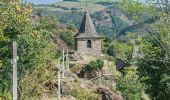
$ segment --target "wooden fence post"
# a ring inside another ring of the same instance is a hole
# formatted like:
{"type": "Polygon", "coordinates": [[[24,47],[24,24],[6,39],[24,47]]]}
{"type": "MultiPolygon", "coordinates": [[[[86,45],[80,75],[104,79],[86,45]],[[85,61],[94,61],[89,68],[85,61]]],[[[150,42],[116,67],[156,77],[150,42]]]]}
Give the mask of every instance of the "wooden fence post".
{"type": "Polygon", "coordinates": [[[60,65],[60,61],[58,61],[59,70],[58,73],[58,91],[57,89],[58,93],[57,91],[58,95],[58,100],[62,99],[61,98],[60,91],[61,86],[60,88],[61,83],[60,85],[60,78],[61,80],[60,75],[61,70],[60,65]]]}
{"type": "Polygon", "coordinates": [[[67,58],[66,56],[67,62],[67,71],[69,71],[69,57],[68,48],[67,50],[67,58]]]}
{"type": "Polygon", "coordinates": [[[13,66],[13,100],[17,100],[17,81],[18,83],[17,78],[17,59],[18,61],[17,52],[17,45],[16,41],[13,41],[13,55],[12,62],[11,62],[13,66]]]}
{"type": "Polygon", "coordinates": [[[60,100],[61,99],[60,90],[61,89],[60,84],[61,86],[60,81],[60,71],[58,71],[58,100],[60,100]]]}
{"type": "Polygon", "coordinates": [[[62,80],[64,77],[65,71],[65,67],[64,63],[65,59],[65,53],[64,55],[65,52],[63,48],[63,53],[62,66],[62,80]]]}

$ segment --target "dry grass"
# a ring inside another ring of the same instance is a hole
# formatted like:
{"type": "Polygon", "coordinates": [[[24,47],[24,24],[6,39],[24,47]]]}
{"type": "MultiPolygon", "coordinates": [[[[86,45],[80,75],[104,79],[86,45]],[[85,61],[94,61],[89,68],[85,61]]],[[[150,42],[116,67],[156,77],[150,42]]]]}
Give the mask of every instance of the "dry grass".
{"type": "Polygon", "coordinates": [[[86,5],[86,3],[84,2],[60,2],[55,4],[58,5],[65,7],[74,8],[72,7],[76,8],[80,8],[79,12],[80,11],[85,11],[86,9],[90,11],[91,12],[95,12],[100,11],[105,9],[107,7],[100,5],[96,4],[96,2],[90,2],[87,4],[87,8],[86,5]]]}
{"type": "MultiPolygon", "coordinates": [[[[105,9],[106,8],[108,7],[104,6],[103,6],[95,3],[98,3],[96,1],[90,2],[87,3],[87,8],[86,6],[86,2],[82,1],[80,2],[76,2],[62,1],[63,2],[59,2],[55,3],[55,6],[67,7],[71,9],[72,8],[79,8],[79,10],[75,10],[79,12],[83,12],[87,10],[88,10],[92,13],[100,11],[105,9]]],[[[36,7],[41,8],[42,8],[46,9],[50,11],[56,11],[67,12],[71,12],[71,10],[65,10],[61,8],[52,7],[38,6],[36,7]]]]}

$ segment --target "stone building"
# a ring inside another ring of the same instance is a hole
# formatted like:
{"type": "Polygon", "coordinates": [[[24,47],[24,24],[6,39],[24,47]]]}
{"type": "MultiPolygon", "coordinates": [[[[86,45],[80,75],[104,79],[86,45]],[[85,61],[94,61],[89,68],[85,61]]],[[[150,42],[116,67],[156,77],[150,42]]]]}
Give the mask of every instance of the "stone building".
{"type": "Polygon", "coordinates": [[[86,11],[81,24],[79,31],[75,36],[76,44],[76,49],[78,53],[83,54],[96,55],[100,55],[101,53],[101,38],[102,38],[96,31],[93,23],[89,13],[87,12],[89,11],[86,11]]]}

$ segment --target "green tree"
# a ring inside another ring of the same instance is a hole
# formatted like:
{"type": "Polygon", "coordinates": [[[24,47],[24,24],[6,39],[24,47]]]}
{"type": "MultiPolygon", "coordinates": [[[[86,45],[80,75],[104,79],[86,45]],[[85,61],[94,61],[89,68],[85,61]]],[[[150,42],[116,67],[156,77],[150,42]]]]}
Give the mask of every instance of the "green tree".
{"type": "Polygon", "coordinates": [[[126,43],[121,43],[117,41],[112,41],[108,46],[107,50],[107,54],[109,54],[111,56],[122,59],[123,60],[129,60],[130,61],[131,60],[132,50],[132,46],[130,45],[124,44],[126,43]]]}
{"type": "Polygon", "coordinates": [[[163,1],[163,0],[158,1],[154,0],[155,1],[149,1],[147,6],[135,1],[131,1],[125,0],[122,4],[123,9],[128,12],[128,13],[135,21],[139,22],[144,23],[145,19],[146,18],[150,18],[155,19],[156,17],[155,23],[146,24],[143,24],[144,29],[146,33],[142,39],[141,47],[142,51],[145,54],[144,58],[138,60],[139,67],[138,68],[138,74],[139,74],[141,78],[140,80],[147,86],[146,91],[150,96],[153,100],[160,100],[164,99],[165,100],[169,100],[170,96],[170,73],[169,52],[170,45],[169,37],[170,31],[169,24],[167,23],[169,20],[169,16],[168,12],[167,7],[170,4],[166,1],[168,0],[163,1]],[[164,7],[161,6],[164,5],[164,7]]]}
{"type": "Polygon", "coordinates": [[[68,25],[67,29],[72,31],[75,32],[76,31],[76,27],[75,24],[72,23],[68,25]]]}
{"type": "Polygon", "coordinates": [[[41,17],[39,22],[39,26],[38,24],[37,29],[44,29],[50,32],[51,31],[55,29],[56,30],[58,30],[59,22],[57,18],[57,17],[51,15],[49,16],[41,17]]]}
{"type": "Polygon", "coordinates": [[[74,49],[75,45],[75,40],[73,34],[73,32],[69,30],[64,30],[60,32],[60,35],[61,39],[62,39],[67,43],[70,48],[74,49]]]}
{"type": "Polygon", "coordinates": [[[36,24],[34,27],[33,21],[31,16],[32,14],[32,9],[31,5],[26,5],[22,6],[15,3],[6,3],[0,2],[0,16],[1,20],[0,31],[0,82],[0,99],[7,100],[13,99],[12,98],[10,91],[11,93],[12,79],[12,69],[11,65],[10,60],[12,57],[12,41],[16,39],[18,46],[18,54],[19,58],[18,65],[18,79],[19,87],[18,85],[19,94],[19,98],[26,99],[30,97],[34,97],[35,95],[39,95],[37,90],[32,96],[31,92],[38,86],[33,86],[31,82],[30,83],[28,79],[25,83],[22,83],[23,79],[25,79],[25,75],[31,76],[31,72],[32,73],[36,72],[38,74],[32,77],[36,77],[31,81],[37,81],[42,84],[42,83],[48,79],[43,79],[49,75],[45,74],[40,74],[42,73],[42,69],[47,69],[43,72],[47,72],[50,71],[46,68],[48,67],[50,62],[52,62],[55,58],[55,51],[54,53],[55,48],[54,44],[50,40],[50,33],[47,31],[43,29],[37,28],[36,24]],[[29,89],[25,88],[24,84],[29,84],[30,88],[29,89]],[[42,75],[41,79],[37,77],[42,75]],[[25,95],[21,94],[23,93],[27,94],[25,95]]]}
{"type": "Polygon", "coordinates": [[[139,77],[137,74],[136,68],[134,67],[131,67],[127,68],[123,71],[127,74],[124,76],[117,76],[116,79],[117,84],[116,85],[117,90],[121,91],[122,95],[125,100],[144,100],[142,99],[143,97],[143,93],[144,91],[143,84],[140,82],[139,77]]]}

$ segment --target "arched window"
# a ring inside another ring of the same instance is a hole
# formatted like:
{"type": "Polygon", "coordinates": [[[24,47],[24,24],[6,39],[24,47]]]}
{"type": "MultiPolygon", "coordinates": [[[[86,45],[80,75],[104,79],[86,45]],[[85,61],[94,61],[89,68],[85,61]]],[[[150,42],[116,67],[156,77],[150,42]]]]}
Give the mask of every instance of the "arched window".
{"type": "Polygon", "coordinates": [[[92,48],[92,44],[90,40],[88,40],[87,43],[87,48],[92,48]]]}

